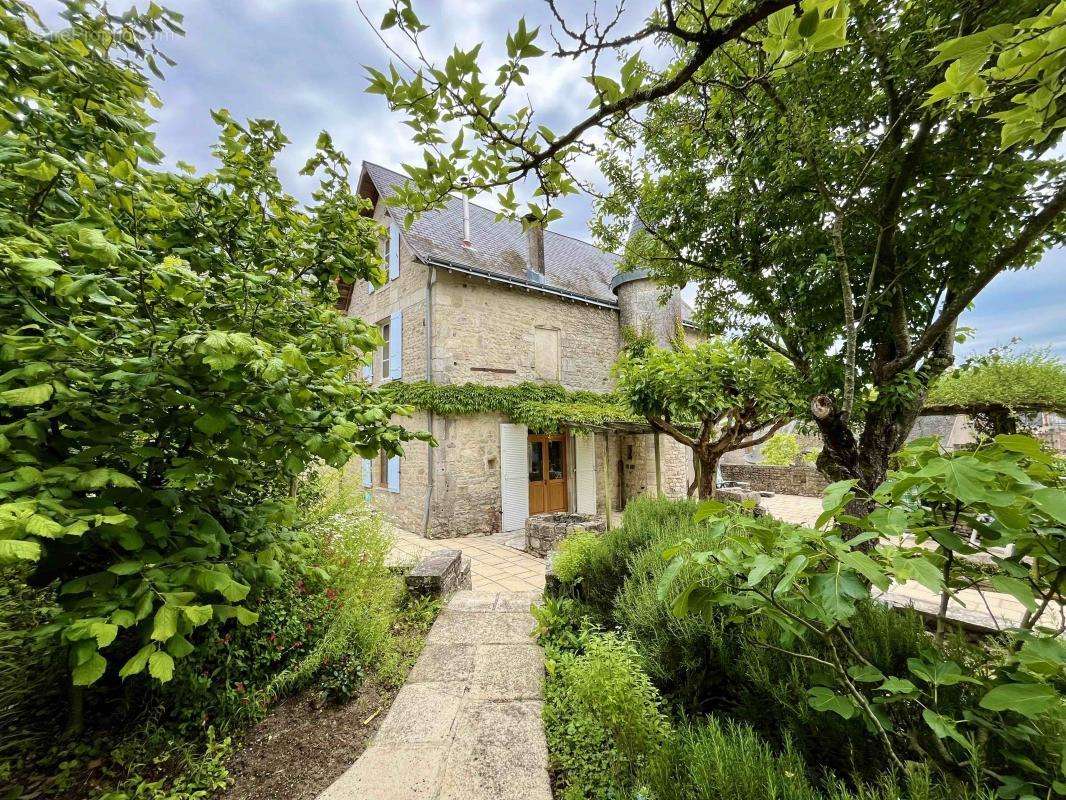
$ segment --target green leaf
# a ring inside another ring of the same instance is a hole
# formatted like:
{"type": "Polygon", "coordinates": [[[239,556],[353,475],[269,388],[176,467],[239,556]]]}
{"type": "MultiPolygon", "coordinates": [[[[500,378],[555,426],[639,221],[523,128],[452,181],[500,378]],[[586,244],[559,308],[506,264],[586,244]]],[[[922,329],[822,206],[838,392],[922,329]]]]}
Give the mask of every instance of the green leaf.
{"type": "Polygon", "coordinates": [[[697,524],[711,517],[717,517],[727,510],[727,504],[714,500],[704,500],[698,505],[696,510],[693,515],[693,521],[697,524]]]}
{"type": "Polygon", "coordinates": [[[1030,496],[1033,502],[1043,511],[1061,524],[1066,524],[1066,491],[1054,488],[1045,488],[1034,491],[1030,496]]]}
{"type": "Polygon", "coordinates": [[[213,608],[209,605],[200,605],[196,606],[182,606],[181,611],[191,624],[195,627],[206,623],[210,621],[213,615],[213,608]]]}
{"type": "Polygon", "coordinates": [[[836,693],[825,687],[817,686],[808,689],[807,700],[811,707],[818,711],[835,713],[845,719],[849,719],[855,715],[857,709],[854,703],[850,698],[836,693]]]}
{"type": "Polygon", "coordinates": [[[1035,612],[1038,606],[1032,590],[1028,583],[1019,579],[1001,575],[991,576],[990,582],[994,589],[998,592],[1010,595],[1019,601],[1031,612],[1035,612]]]}
{"type": "Polygon", "coordinates": [[[177,632],[178,613],[176,607],[171,605],[163,605],[157,611],[154,618],[153,628],[151,636],[153,640],[164,642],[177,632]]]}
{"type": "Polygon", "coordinates": [[[91,685],[101,677],[106,670],[107,664],[106,659],[97,652],[93,652],[93,654],[84,662],[75,666],[71,673],[72,683],[76,686],[84,686],[91,685]]]}
{"type": "Polygon", "coordinates": [[[922,718],[938,738],[951,738],[969,750],[970,743],[958,730],[956,723],[948,718],[926,707],[922,713],[922,718]]]}
{"type": "Polygon", "coordinates": [[[145,566],[141,561],[127,560],[111,565],[107,568],[109,572],[121,576],[126,576],[138,573],[145,566]]]}
{"type": "Polygon", "coordinates": [[[877,689],[894,694],[911,694],[917,691],[917,686],[912,682],[906,679],[895,677],[890,677],[877,689]]]}
{"type": "Polygon", "coordinates": [[[150,655],[148,662],[148,669],[151,676],[163,683],[170,681],[172,679],[174,671],[174,662],[172,657],[167,653],[161,650],[157,650],[150,655]]]}
{"type": "Polygon", "coordinates": [[[111,644],[116,638],[118,631],[118,625],[110,623],[98,622],[90,625],[90,632],[95,639],[98,648],[103,648],[111,644]]]}
{"type": "Polygon", "coordinates": [[[0,402],[10,406],[29,406],[40,405],[48,401],[54,393],[54,387],[50,384],[39,384],[34,386],[21,387],[0,392],[0,402]]]}
{"type": "Polygon", "coordinates": [[[224,409],[212,408],[206,411],[201,417],[194,422],[195,427],[202,432],[209,436],[213,436],[229,427],[229,415],[224,409]]]}
{"type": "Polygon", "coordinates": [[[183,636],[179,635],[168,640],[166,647],[166,651],[174,658],[182,658],[192,653],[195,649],[191,642],[183,636]]]}
{"type": "Polygon", "coordinates": [[[144,646],[133,656],[126,662],[120,670],[119,675],[123,680],[128,677],[139,673],[144,670],[148,662],[149,657],[156,649],[156,645],[149,644],[144,646]]]}
{"type": "Polygon", "coordinates": [[[10,564],[21,560],[36,561],[40,559],[41,553],[41,545],[33,541],[13,539],[0,539],[0,564],[10,564]]]}
{"type": "Polygon", "coordinates": [[[881,671],[872,665],[856,665],[849,668],[847,671],[850,677],[859,682],[865,682],[870,683],[884,681],[885,677],[881,671]]]}
{"type": "Polygon", "coordinates": [[[980,702],[980,707],[993,711],[1013,711],[1029,718],[1036,718],[1052,711],[1061,705],[1061,699],[1055,690],[1046,684],[1011,683],[997,686],[983,696],[980,702]]]}
{"type": "Polygon", "coordinates": [[[817,8],[811,8],[803,14],[799,21],[797,30],[800,36],[804,38],[809,38],[815,34],[818,28],[820,16],[817,8]]]}
{"type": "Polygon", "coordinates": [[[259,615],[243,607],[237,606],[239,607],[235,607],[235,615],[237,622],[241,625],[247,626],[256,623],[259,619],[259,615]]]}

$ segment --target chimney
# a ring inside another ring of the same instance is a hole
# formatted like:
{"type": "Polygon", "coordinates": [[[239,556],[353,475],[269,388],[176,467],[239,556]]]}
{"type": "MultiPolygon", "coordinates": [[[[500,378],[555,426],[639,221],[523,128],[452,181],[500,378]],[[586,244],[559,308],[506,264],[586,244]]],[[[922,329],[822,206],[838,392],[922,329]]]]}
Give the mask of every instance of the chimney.
{"type": "Polygon", "coordinates": [[[530,272],[542,280],[545,273],[544,242],[544,226],[540,219],[531,214],[526,216],[529,262],[530,272]]]}

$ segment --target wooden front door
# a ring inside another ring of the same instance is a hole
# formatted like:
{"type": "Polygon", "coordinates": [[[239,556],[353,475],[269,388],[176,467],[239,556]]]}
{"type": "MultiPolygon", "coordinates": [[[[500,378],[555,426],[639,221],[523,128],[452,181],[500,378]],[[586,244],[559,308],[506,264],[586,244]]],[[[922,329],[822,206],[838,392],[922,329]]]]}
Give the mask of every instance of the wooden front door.
{"type": "Polygon", "coordinates": [[[529,515],[567,510],[568,500],[567,494],[565,437],[561,435],[529,435],[528,440],[529,495],[529,515]]]}

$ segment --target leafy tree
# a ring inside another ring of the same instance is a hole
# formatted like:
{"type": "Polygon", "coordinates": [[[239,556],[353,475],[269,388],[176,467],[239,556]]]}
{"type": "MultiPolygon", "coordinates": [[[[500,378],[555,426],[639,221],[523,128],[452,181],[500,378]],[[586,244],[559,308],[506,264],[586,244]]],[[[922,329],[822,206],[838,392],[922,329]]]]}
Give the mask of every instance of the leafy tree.
{"type": "Polygon", "coordinates": [[[768,440],[760,450],[761,462],[768,465],[785,466],[791,466],[802,452],[795,434],[784,433],[779,431],[768,440]]]}
{"type": "Polygon", "coordinates": [[[1061,680],[1066,659],[1060,610],[1066,586],[1066,502],[1061,466],[1032,438],[1016,435],[984,440],[974,452],[945,452],[935,438],[917,440],[899,454],[900,467],[873,495],[874,511],[859,520],[845,513],[857,490],[855,480],[833,484],[825,490],[824,512],[813,529],[765,518],[727,517],[722,503],[703,503],[696,518],[708,520],[711,545],[683,545],[673,552],[661,592],[672,597],[675,614],[706,613],[719,608],[728,625],[750,616],[773,621],[779,635],[758,643],[788,657],[812,661],[824,669],[824,678],[807,689],[807,701],[814,710],[862,720],[883,745],[889,762],[902,772],[904,759],[932,760],[944,777],[979,788],[993,784],[1001,797],[1060,795],[1066,785],[1061,756],[1064,703],[1061,680]],[[883,591],[912,579],[939,597],[935,636],[926,652],[899,665],[884,664],[876,648],[856,636],[849,624],[874,587],[883,591]],[[988,606],[988,590],[1013,596],[1026,609],[1015,627],[1002,632],[1005,647],[991,647],[960,637],[947,646],[950,598],[961,590],[974,590],[988,606]],[[833,519],[861,531],[847,540],[837,528],[822,529],[833,519]],[[872,539],[879,542],[872,550],[861,547],[872,539]]]}
{"type": "Polygon", "coordinates": [[[508,59],[491,80],[480,71],[477,48],[454,51],[442,66],[430,61],[420,43],[426,29],[408,0],[395,0],[381,27],[397,29],[418,56],[371,72],[371,88],[407,117],[425,151],[424,163],[406,166],[412,180],[396,201],[415,211],[438,205],[452,189],[495,190],[506,214],[518,212],[514,184],[529,178],[536,186],[531,212],[551,220],[550,198],[581,188],[571,169],[579,156],[596,152],[612,186],[597,233],[617,247],[636,208],[645,232],[629,251],[631,264],[650,267],[664,285],[700,282],[705,320],[714,332],[736,331],[791,358],[813,398],[812,413],[826,442],[818,465],[833,478],[857,478],[868,491],[877,486],[920,411],[925,389],[952,361],[957,316],[997,274],[1033,265],[1045,248],[1061,240],[1060,216],[1066,205],[1060,159],[1046,157],[1060,131],[1059,12],[1036,0],[962,5],[941,0],[895,4],[802,0],[798,3],[661,1],[638,31],[618,34],[619,20],[588,15],[584,27],[572,25],[549,1],[558,29],[557,58],[589,57],[590,112],[567,131],[540,126],[532,109],[512,97],[531,76],[530,63],[544,53],[523,21],[508,37],[508,59]],[[632,50],[654,42],[662,47],[654,66],[632,50]],[[601,73],[614,55],[620,65],[617,77],[601,73]],[[456,138],[445,134],[449,122],[462,126],[456,138]],[[1051,15],[1034,28],[1031,16],[1051,15]]]}
{"type": "Polygon", "coordinates": [[[1017,433],[1020,415],[1037,412],[1066,413],[1066,366],[1056,357],[1037,352],[1018,356],[995,352],[968,360],[959,368],[943,375],[930,387],[923,414],[968,414],[973,418],[977,430],[986,434],[1017,433]]]}
{"type": "Polygon", "coordinates": [[[698,466],[698,491],[701,498],[714,497],[718,463],[725,453],[754,446],[768,439],[802,410],[802,400],[796,389],[796,375],[788,361],[776,353],[755,351],[736,342],[717,339],[689,346],[680,341],[671,348],[662,348],[641,341],[623,351],[615,367],[618,381],[617,393],[635,412],[647,418],[653,428],[669,435],[692,450],[698,466]]]}
{"type": "Polygon", "coordinates": [[[382,279],[377,243],[379,231],[347,184],[348,163],[323,133],[305,171],[322,175],[312,206],[303,209],[282,189],[272,162],[287,141],[275,123],[259,119],[243,126],[219,111],[218,169],[201,177],[162,170],[145,104],[159,105],[142,68],[157,68],[149,40],[164,27],[178,29],[179,17],[156,6],[117,17],[90,3],[68,3],[68,30],[46,36],[27,4],[0,0],[0,331],[0,563],[24,562],[35,584],[59,582],[62,613],[46,631],[69,646],[71,679],[78,686],[97,682],[117,655],[123,678],[146,670],[160,682],[170,679],[176,659],[192,652],[195,629],[211,620],[254,621],[254,610],[241,605],[253,581],[273,581],[288,546],[289,484],[315,461],[341,465],[355,454],[397,453],[409,435],[389,419],[404,408],[382,400],[355,378],[366,355],[379,343],[371,325],[335,312],[336,280],[382,279]]]}
{"type": "Polygon", "coordinates": [[[825,443],[817,465],[834,480],[857,479],[868,494],[884,479],[890,454],[902,446],[923,406],[927,387],[952,363],[958,315],[998,273],[1033,265],[1047,247],[1063,240],[1060,214],[1066,205],[1062,160],[1046,155],[1054,135],[1038,146],[1001,149],[1000,122],[985,115],[1010,101],[990,99],[980,115],[925,101],[941,77],[942,65],[930,63],[930,51],[952,32],[1023,19],[1032,3],[999,4],[963,16],[954,2],[909,3],[899,13],[889,4],[867,3],[852,9],[847,46],[811,55],[786,69],[770,66],[771,50],[731,49],[715,70],[697,73],[690,88],[654,105],[639,130],[618,131],[615,149],[602,158],[615,193],[601,203],[603,233],[621,237],[635,207],[641,224],[626,253],[631,264],[647,264],[663,283],[681,285],[697,280],[703,319],[710,328],[755,340],[791,359],[811,396],[811,413],[825,443]],[[633,170],[629,134],[638,135],[643,152],[633,170]]]}

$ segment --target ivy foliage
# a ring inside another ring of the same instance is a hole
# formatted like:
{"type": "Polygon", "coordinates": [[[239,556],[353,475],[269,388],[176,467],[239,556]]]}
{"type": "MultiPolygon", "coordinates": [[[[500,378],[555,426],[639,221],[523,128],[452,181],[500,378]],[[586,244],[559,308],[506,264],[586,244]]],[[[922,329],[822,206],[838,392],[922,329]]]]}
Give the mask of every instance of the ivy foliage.
{"type": "Polygon", "coordinates": [[[987,356],[942,376],[930,389],[926,399],[926,407],[951,409],[963,412],[967,409],[984,410],[994,406],[1017,411],[1066,411],[1066,366],[1056,357],[1042,353],[1031,353],[1012,357],[987,356]]]}
{"type": "Polygon", "coordinates": [[[567,389],[557,384],[541,384],[526,382],[508,386],[490,386],[473,383],[451,384],[435,384],[424,382],[397,382],[384,386],[381,392],[397,402],[444,416],[457,416],[480,413],[501,413],[516,424],[524,424],[533,432],[544,433],[557,431],[563,426],[580,431],[608,426],[614,423],[641,424],[647,422],[626,408],[615,395],[567,389]]]}
{"type": "Polygon", "coordinates": [[[27,4],[0,1],[0,338],[0,564],[22,562],[35,585],[59,584],[62,613],[44,630],[68,646],[72,683],[85,686],[100,679],[117,653],[123,678],[146,670],[161,682],[172,678],[175,660],[194,651],[195,629],[213,620],[255,621],[255,611],[242,604],[254,583],[275,581],[291,515],[288,484],[315,460],[340,466],[355,454],[396,453],[411,435],[388,421],[399,409],[353,378],[379,340],[371,325],[334,312],[337,278],[381,280],[378,229],[348,186],[348,162],[324,133],[305,171],[321,177],[307,209],[282,190],[273,161],[287,141],[275,122],[257,119],[243,126],[219,110],[218,169],[203,176],[162,170],[146,105],[159,106],[143,68],[157,69],[156,54],[142,44],[165,27],[179,30],[180,17],[155,6],[116,17],[92,2],[67,4],[68,30],[47,36],[27,4]]]}

